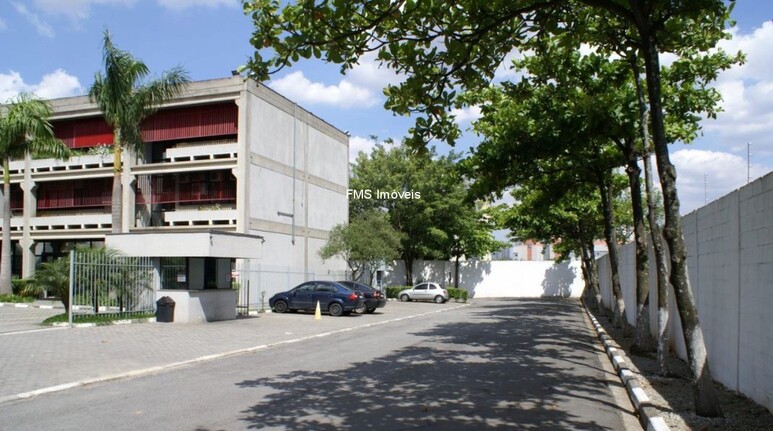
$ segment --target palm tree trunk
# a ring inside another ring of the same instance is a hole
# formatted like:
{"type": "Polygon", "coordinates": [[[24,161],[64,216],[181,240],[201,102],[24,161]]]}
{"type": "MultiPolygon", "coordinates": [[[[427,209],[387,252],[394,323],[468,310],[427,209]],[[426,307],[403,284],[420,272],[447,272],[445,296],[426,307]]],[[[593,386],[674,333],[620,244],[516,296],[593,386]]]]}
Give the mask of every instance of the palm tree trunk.
{"type": "Polygon", "coordinates": [[[3,160],[3,204],[2,244],[0,262],[0,294],[12,294],[11,273],[11,217],[10,207],[11,203],[10,194],[11,194],[10,183],[9,162],[7,158],[3,160]]]}
{"type": "Polygon", "coordinates": [[[719,417],[724,416],[714,386],[708,361],[708,357],[692,292],[690,288],[686,260],[686,251],[681,223],[680,206],[676,185],[676,169],[670,161],[666,137],[661,92],[660,68],[657,43],[651,32],[650,23],[640,23],[639,30],[643,42],[642,49],[645,64],[656,159],[663,194],[665,214],[664,237],[669,248],[671,264],[670,282],[675,292],[675,298],[683,329],[683,333],[695,389],[695,410],[698,415],[708,417],[719,417]]]}
{"type": "Polygon", "coordinates": [[[120,128],[116,127],[114,134],[114,142],[113,146],[114,152],[114,172],[111,201],[112,228],[111,233],[122,233],[122,166],[121,159],[122,153],[120,128]]]}

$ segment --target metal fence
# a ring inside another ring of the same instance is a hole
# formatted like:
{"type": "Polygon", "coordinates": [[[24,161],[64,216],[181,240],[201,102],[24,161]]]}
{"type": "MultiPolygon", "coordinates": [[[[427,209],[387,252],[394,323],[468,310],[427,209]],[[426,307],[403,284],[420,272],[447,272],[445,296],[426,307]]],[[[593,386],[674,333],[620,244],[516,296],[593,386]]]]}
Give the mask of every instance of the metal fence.
{"type": "Polygon", "coordinates": [[[106,249],[93,249],[86,251],[73,250],[70,255],[70,307],[69,320],[71,324],[82,316],[93,315],[129,316],[155,312],[155,294],[154,289],[157,284],[157,273],[150,257],[130,257],[118,255],[106,249]]]}
{"type": "Polygon", "coordinates": [[[279,292],[288,290],[306,281],[318,279],[333,280],[351,280],[351,273],[347,271],[306,271],[297,268],[262,265],[250,260],[237,261],[236,270],[233,276],[234,288],[239,288],[239,295],[237,307],[238,314],[245,315],[252,311],[265,311],[269,309],[268,301],[270,297],[279,292]]]}

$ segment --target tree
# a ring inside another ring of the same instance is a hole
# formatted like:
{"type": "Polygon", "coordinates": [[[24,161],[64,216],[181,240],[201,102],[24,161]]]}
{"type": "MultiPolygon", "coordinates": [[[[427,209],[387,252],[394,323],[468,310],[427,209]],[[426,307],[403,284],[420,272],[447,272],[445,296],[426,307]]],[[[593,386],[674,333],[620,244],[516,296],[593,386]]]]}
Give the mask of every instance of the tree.
{"type": "Polygon", "coordinates": [[[113,128],[113,146],[114,162],[111,206],[112,218],[112,233],[122,233],[122,155],[125,149],[140,154],[143,142],[140,127],[143,120],[157,110],[162,103],[171,99],[178,95],[189,81],[187,73],[179,66],[167,71],[159,79],[147,80],[149,69],[143,62],[134,58],[129,52],[121,50],[114,46],[109,32],[105,29],[103,43],[103,55],[104,71],[96,74],[94,83],[89,90],[89,99],[99,107],[108,125],[113,128]]]}
{"type": "Polygon", "coordinates": [[[460,105],[456,95],[458,89],[477,90],[488,86],[507,54],[548,33],[581,33],[588,42],[615,47],[625,44],[618,33],[603,33],[594,28],[599,22],[615,20],[625,31],[644,61],[654,150],[664,199],[665,217],[664,233],[671,257],[671,283],[674,287],[696,391],[696,413],[705,416],[721,416],[721,409],[714,390],[701,330],[687,274],[685,249],[676,188],[676,172],[668,154],[659,53],[706,52],[725,36],[725,27],[734,3],[721,0],[578,0],[570,1],[518,0],[503,2],[468,0],[457,2],[450,8],[446,2],[343,0],[332,2],[301,2],[280,8],[280,1],[253,0],[244,2],[244,10],[254,21],[255,29],[251,42],[257,51],[247,66],[255,77],[264,80],[270,74],[303,58],[316,57],[342,65],[342,71],[352,67],[366,52],[377,52],[377,59],[408,77],[399,85],[386,87],[386,107],[399,114],[420,113],[411,131],[413,142],[420,147],[433,138],[446,139],[451,145],[460,134],[449,108],[460,105]],[[259,51],[270,47],[275,54],[266,61],[259,51]]]}
{"type": "Polygon", "coordinates": [[[3,165],[3,217],[2,248],[0,262],[0,294],[12,294],[11,275],[11,220],[10,201],[11,190],[9,164],[12,159],[19,159],[24,157],[28,154],[35,155],[44,155],[63,159],[69,157],[69,149],[59,140],[55,137],[49,119],[51,112],[49,105],[45,102],[29,94],[21,94],[11,100],[4,112],[0,111],[0,155],[3,165]]]}
{"type": "Polygon", "coordinates": [[[369,277],[369,284],[373,284],[373,277],[377,269],[385,262],[399,258],[400,234],[392,228],[384,213],[372,211],[357,215],[347,224],[341,224],[334,227],[327,242],[319,251],[320,257],[324,260],[337,256],[344,259],[352,272],[352,278],[358,281],[367,270],[369,277]]]}
{"type": "Polygon", "coordinates": [[[439,157],[432,148],[423,153],[415,153],[405,145],[395,145],[388,148],[378,144],[370,154],[360,153],[351,169],[350,188],[356,192],[350,200],[350,218],[372,211],[384,212],[393,228],[401,234],[400,258],[406,266],[406,284],[413,285],[413,265],[416,260],[448,259],[453,255],[471,256],[488,252],[495,243],[491,237],[491,228],[473,202],[467,199],[468,182],[461,177],[456,165],[459,156],[453,153],[439,157]]]}

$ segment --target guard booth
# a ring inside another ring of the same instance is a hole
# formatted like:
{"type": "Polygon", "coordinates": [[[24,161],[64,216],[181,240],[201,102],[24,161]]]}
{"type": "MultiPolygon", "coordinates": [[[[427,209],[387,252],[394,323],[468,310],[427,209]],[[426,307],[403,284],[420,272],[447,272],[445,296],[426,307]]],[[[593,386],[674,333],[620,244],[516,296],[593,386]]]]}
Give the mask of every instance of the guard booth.
{"type": "Polygon", "coordinates": [[[155,289],[156,301],[162,297],[171,297],[174,301],[174,323],[202,323],[235,319],[239,292],[234,286],[232,278],[236,259],[261,259],[264,240],[261,236],[238,234],[214,230],[204,232],[142,232],[123,234],[107,234],[106,239],[106,246],[120,251],[129,256],[151,256],[158,275],[158,284],[155,289]]]}

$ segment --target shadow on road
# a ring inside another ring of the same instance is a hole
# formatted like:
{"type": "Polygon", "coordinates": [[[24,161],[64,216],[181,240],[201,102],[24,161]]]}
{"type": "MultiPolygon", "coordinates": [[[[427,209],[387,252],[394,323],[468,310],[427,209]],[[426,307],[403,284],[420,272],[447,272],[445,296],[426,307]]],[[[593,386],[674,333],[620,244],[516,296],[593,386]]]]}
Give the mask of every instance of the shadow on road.
{"type": "Polygon", "coordinates": [[[475,305],[467,321],[437,326],[430,330],[415,333],[417,343],[367,363],[353,363],[344,369],[328,372],[294,372],[268,378],[239,382],[239,387],[262,387],[269,393],[244,412],[246,424],[251,430],[260,428],[332,430],[353,429],[400,429],[430,427],[434,429],[477,430],[485,428],[498,429],[581,429],[590,430],[613,429],[620,426],[619,410],[609,392],[606,372],[598,367],[596,341],[583,321],[576,301],[555,299],[534,301],[520,300],[475,305]]]}

